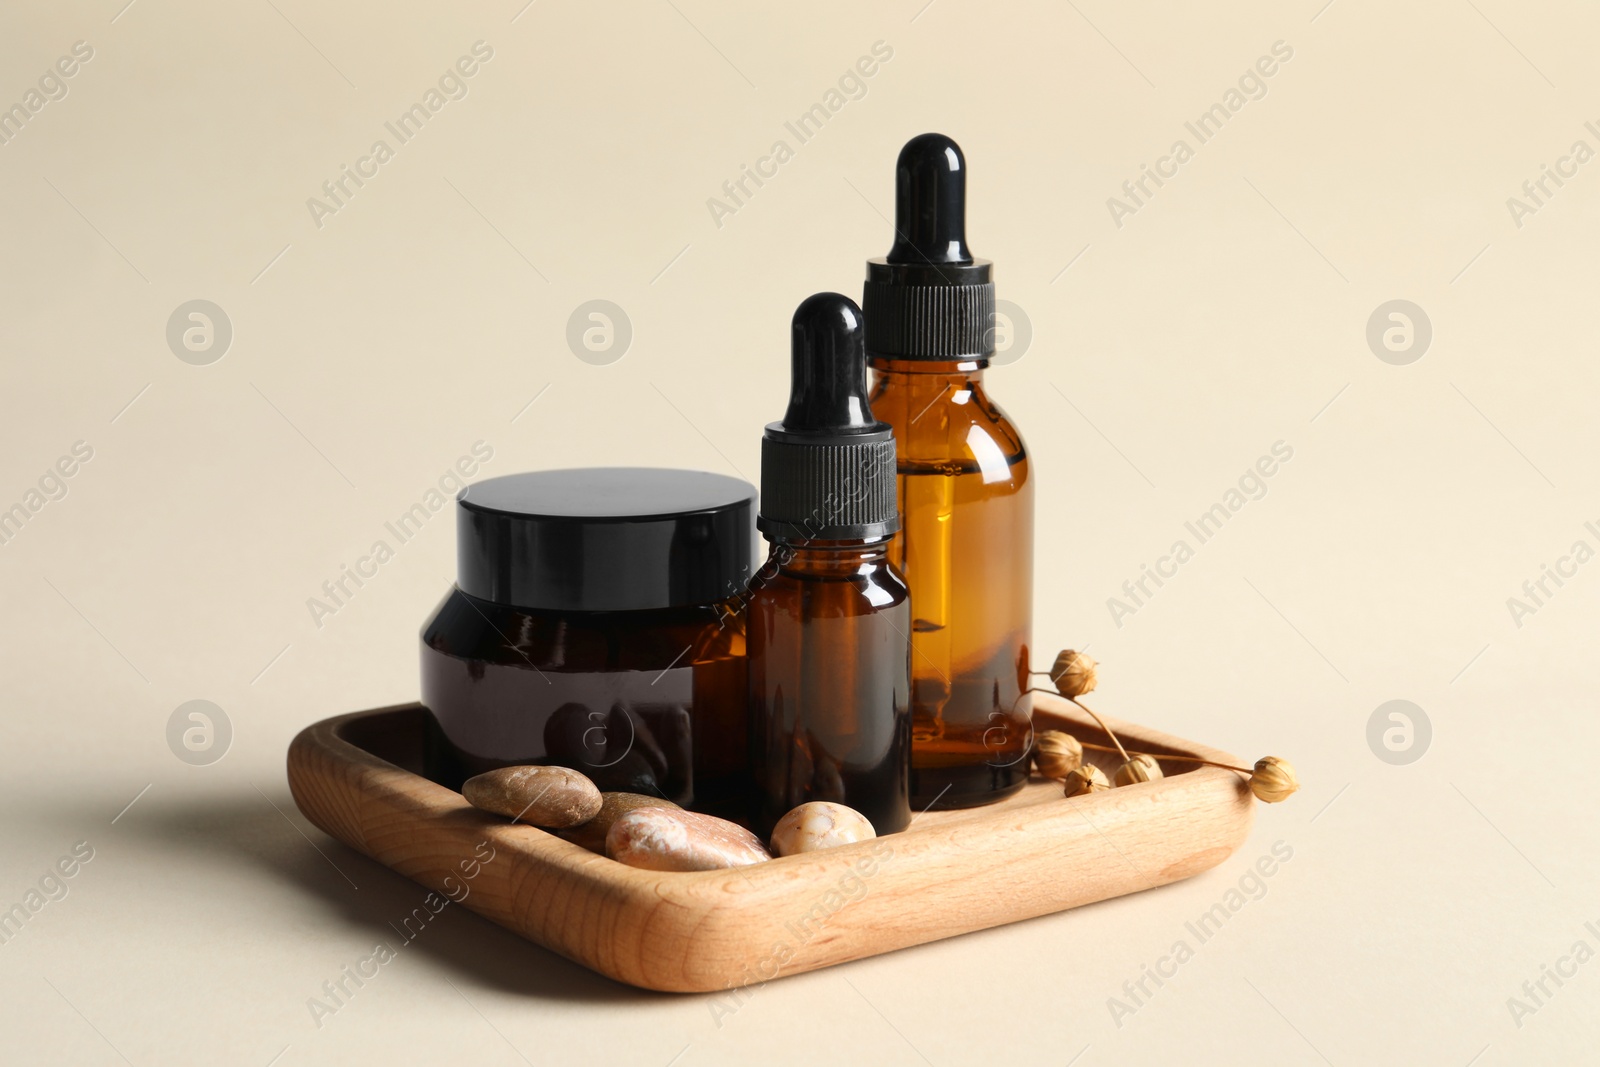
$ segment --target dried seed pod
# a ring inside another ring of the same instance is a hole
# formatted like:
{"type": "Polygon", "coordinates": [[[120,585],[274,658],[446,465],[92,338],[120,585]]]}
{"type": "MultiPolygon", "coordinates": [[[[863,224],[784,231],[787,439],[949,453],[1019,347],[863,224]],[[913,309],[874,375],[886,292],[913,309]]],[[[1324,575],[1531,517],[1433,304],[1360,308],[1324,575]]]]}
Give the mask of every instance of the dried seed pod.
{"type": "Polygon", "coordinates": [[[1114,785],[1123,786],[1161,779],[1164,775],[1156,759],[1148,755],[1139,755],[1132,758],[1118,767],[1113,776],[1114,785]]]}
{"type": "Polygon", "coordinates": [[[1249,781],[1251,789],[1257,798],[1268,803],[1282,802],[1299,789],[1298,778],[1291,764],[1281,758],[1269,756],[1257,761],[1249,781]]]}
{"type": "Polygon", "coordinates": [[[1058,653],[1049,675],[1061,695],[1070,699],[1087,694],[1095,689],[1097,681],[1096,670],[1097,662],[1087,654],[1068,649],[1058,653]]]}
{"type": "Polygon", "coordinates": [[[1046,778],[1061,779],[1081,765],[1083,760],[1083,746],[1075,736],[1064,731],[1046,730],[1036,736],[1033,757],[1035,769],[1046,778]]]}
{"type": "Polygon", "coordinates": [[[1083,764],[1067,773],[1064,780],[1064,792],[1067,797],[1089,794],[1111,788],[1111,784],[1102,770],[1092,764],[1083,764]]]}

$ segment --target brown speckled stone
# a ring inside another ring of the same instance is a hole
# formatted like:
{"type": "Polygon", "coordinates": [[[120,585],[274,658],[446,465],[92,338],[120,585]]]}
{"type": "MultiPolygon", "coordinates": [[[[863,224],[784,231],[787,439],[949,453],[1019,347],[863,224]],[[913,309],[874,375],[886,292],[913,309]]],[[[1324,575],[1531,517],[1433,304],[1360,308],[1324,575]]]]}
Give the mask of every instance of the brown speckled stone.
{"type": "Polygon", "coordinates": [[[658,807],[677,811],[679,806],[667,800],[642,794],[623,792],[603,792],[602,797],[602,806],[596,815],[587,822],[563,831],[562,837],[590,851],[604,855],[606,851],[606,836],[613,823],[624,814],[641,807],[658,807]]]}
{"type": "Polygon", "coordinates": [[[493,770],[469,779],[463,784],[462,793],[474,807],[500,814],[531,825],[554,829],[574,826],[590,820],[600,811],[603,802],[600,792],[588,778],[576,771],[559,766],[514,766],[493,770]]]}
{"type": "Polygon", "coordinates": [[[641,807],[628,812],[615,821],[607,834],[606,854],[627,865],[657,871],[702,871],[754,864],[771,858],[757,837],[737,824],[703,814],[657,807],[641,807]]]}
{"type": "Polygon", "coordinates": [[[871,822],[862,814],[843,804],[818,801],[799,805],[784,815],[775,826],[771,838],[772,851],[777,855],[785,856],[814,851],[874,838],[876,834],[871,822]]]}

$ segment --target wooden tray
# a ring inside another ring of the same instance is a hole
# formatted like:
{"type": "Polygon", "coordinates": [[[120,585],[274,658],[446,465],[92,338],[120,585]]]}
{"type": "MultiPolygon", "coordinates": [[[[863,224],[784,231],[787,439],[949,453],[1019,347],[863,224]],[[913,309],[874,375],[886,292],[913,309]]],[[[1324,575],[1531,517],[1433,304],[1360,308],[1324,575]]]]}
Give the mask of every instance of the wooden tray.
{"type": "MultiPolygon", "coordinates": [[[[732,870],[669,874],[630,868],[543,831],[475,810],[458,793],[419,775],[427,711],[414,704],[338,716],[313,724],[293,739],[286,762],[293,799],[310,821],[345,844],[547,948],[620,982],[663,991],[719,991],[1059,911],[1187,878],[1221,863],[1247,838],[1255,801],[1241,776],[1225,770],[1167,761],[1162,780],[1065,800],[1057,783],[1036,780],[1005,802],[980,808],[921,814],[902,834],[732,870]]],[[[1141,726],[1110,720],[1127,747],[1157,753],[1184,753],[1239,765],[1237,757],[1141,726]]],[[[1069,728],[1085,740],[1106,740],[1089,719],[1058,697],[1038,696],[1034,715],[1037,728],[1069,728]]]]}

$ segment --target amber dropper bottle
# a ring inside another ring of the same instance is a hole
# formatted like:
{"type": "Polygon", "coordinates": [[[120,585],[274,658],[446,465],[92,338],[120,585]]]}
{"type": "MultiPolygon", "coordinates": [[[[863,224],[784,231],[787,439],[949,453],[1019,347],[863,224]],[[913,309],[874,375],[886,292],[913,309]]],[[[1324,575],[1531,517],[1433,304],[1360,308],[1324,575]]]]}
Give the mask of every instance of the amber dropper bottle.
{"type": "Polygon", "coordinates": [[[888,256],[868,261],[864,298],[867,353],[875,375],[870,405],[895,431],[902,526],[889,551],[911,589],[913,614],[913,804],[960,808],[1000,799],[1024,785],[1031,739],[1031,700],[1027,696],[1032,617],[1033,494],[1027,454],[1019,431],[986,393],[982,376],[994,351],[992,263],[972,257],[965,240],[966,162],[956,142],[931,132],[910,140],[899,155],[896,177],[896,234],[888,256]]]}
{"type": "Polygon", "coordinates": [[[767,426],[762,443],[762,493],[757,525],[772,545],[769,559],[749,584],[747,643],[752,767],[759,807],[753,822],[763,836],[791,808],[809,801],[839,801],[866,815],[879,835],[903,830],[909,822],[911,608],[906,586],[889,558],[889,542],[898,525],[895,485],[895,448],[890,428],[873,417],[867,398],[861,310],[850,298],[826,292],[804,300],[793,317],[791,397],[783,420],[767,426]]]}

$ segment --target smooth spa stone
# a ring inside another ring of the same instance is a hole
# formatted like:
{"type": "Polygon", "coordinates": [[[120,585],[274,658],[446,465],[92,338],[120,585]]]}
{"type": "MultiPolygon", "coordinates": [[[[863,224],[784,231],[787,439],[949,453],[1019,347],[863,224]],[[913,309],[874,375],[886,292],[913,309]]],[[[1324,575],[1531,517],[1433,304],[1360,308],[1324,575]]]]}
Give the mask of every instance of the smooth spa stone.
{"type": "Polygon", "coordinates": [[[606,851],[606,837],[611,827],[622,815],[641,807],[656,807],[679,811],[679,806],[661,798],[629,792],[603,792],[602,805],[598,813],[587,822],[563,831],[560,836],[590,851],[603,855],[606,851]]]}
{"type": "Polygon", "coordinates": [[[504,815],[531,825],[552,829],[576,826],[593,819],[603,806],[602,794],[589,779],[577,771],[557,766],[529,765],[500,768],[470,778],[463,784],[462,793],[474,807],[504,815]]]}
{"type": "Polygon", "coordinates": [[[621,815],[610,827],[606,840],[606,854],[619,862],[638,868],[660,871],[704,871],[755,864],[771,858],[758,837],[736,824],[707,815],[662,807],[640,807],[621,815]]]}
{"type": "Polygon", "coordinates": [[[876,834],[871,822],[862,814],[843,804],[819,801],[802,804],[792,809],[777,822],[771,837],[772,852],[780,857],[815,851],[875,838],[876,834]]]}

